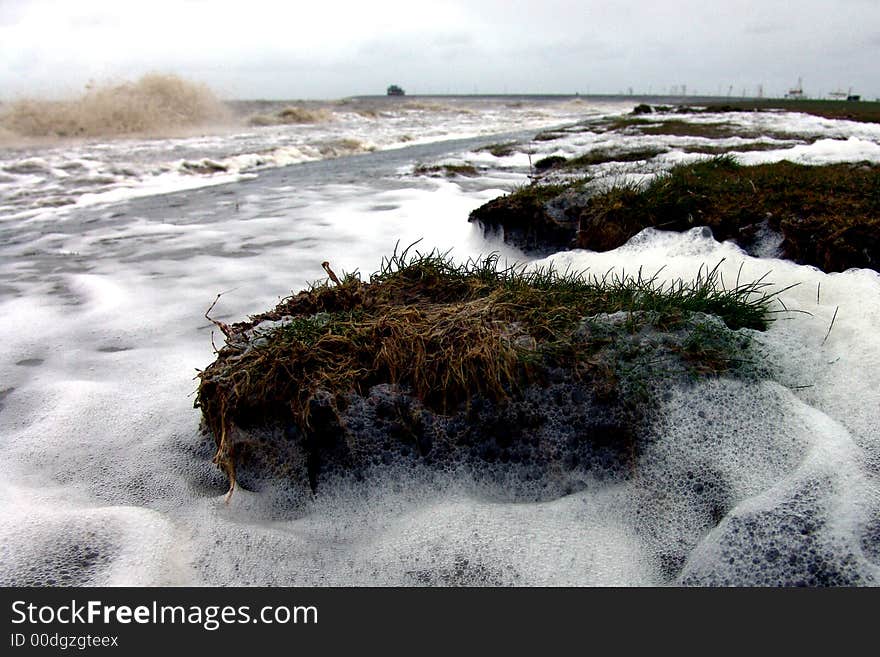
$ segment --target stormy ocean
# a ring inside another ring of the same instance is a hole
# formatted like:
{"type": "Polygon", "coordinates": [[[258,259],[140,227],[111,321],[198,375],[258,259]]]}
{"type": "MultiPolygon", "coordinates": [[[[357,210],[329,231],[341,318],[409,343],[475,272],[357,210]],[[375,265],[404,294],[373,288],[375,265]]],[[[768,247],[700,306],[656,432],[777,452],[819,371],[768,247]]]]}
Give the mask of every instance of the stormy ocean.
{"type": "Polygon", "coordinates": [[[719,263],[726,280],[764,278],[780,291],[781,311],[768,331],[754,336],[776,376],[768,380],[706,379],[669,389],[656,413],[652,440],[638,458],[637,476],[611,481],[585,481],[580,491],[534,503],[453,473],[423,473],[390,463],[387,478],[324,489],[304,508],[288,509],[279,495],[240,488],[226,503],[226,478],[211,462],[214,441],[200,432],[200,412],[193,407],[197,371],[211,363],[223,337],[204,314],[220,293],[212,318],[231,323],[263,311],[325,275],[320,263],[328,260],[335,271],[374,272],[397,243],[447,251],[458,260],[496,251],[509,263],[534,260],[467,221],[471,210],[530,181],[538,159],[595,151],[654,151],[647,159],[597,163],[591,173],[599,181],[645,181],[679,162],[709,157],[707,146],[732,151],[742,164],[788,160],[809,164],[880,161],[880,126],[779,111],[685,114],[676,120],[725,127],[724,134],[669,134],[593,127],[633,110],[632,99],[579,97],[368,97],[337,101],[217,103],[194,92],[186,101],[200,121],[183,124],[157,104],[149,117],[129,115],[90,123],[98,109],[47,104],[0,106],[0,270],[0,498],[0,583],[7,585],[474,585],[878,584],[880,569],[880,274],[865,268],[830,274],[775,258],[777,245],[769,235],[756,258],[696,227],[682,234],[648,229],[612,252],[565,251],[534,262],[595,272],[657,270],[661,279],[693,279],[701,268],[719,263]]]}

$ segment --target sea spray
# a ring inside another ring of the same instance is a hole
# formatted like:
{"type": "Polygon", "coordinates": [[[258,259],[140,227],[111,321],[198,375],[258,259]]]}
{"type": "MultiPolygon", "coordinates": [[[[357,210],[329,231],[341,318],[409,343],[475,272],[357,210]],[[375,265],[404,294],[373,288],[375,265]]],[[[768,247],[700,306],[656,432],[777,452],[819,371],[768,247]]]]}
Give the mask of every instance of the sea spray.
{"type": "Polygon", "coordinates": [[[133,82],[88,87],[83,96],[70,100],[50,100],[24,99],[13,102],[0,113],[0,125],[6,132],[19,137],[101,137],[136,134],[145,135],[163,135],[185,128],[206,124],[228,121],[231,113],[207,86],[167,74],[148,74],[133,82]]]}

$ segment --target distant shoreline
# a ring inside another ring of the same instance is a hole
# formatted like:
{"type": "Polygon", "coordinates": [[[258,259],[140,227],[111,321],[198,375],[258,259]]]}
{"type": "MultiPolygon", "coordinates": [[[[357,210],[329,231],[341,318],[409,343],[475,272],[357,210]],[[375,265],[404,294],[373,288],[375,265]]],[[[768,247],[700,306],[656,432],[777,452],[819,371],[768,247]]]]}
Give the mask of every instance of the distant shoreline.
{"type": "Polygon", "coordinates": [[[778,110],[805,113],[831,119],[840,119],[864,122],[880,122],[880,101],[863,100],[859,101],[807,99],[763,98],[716,96],[581,94],[415,94],[403,96],[375,95],[357,95],[335,100],[310,100],[228,99],[223,101],[233,106],[244,106],[260,104],[275,105],[294,102],[304,104],[321,105],[328,102],[351,101],[363,101],[383,103],[394,105],[414,100],[496,100],[503,99],[511,101],[591,101],[605,103],[624,103],[694,107],[705,107],[710,110],[725,111],[759,111],[778,110]]]}
{"type": "MultiPolygon", "coordinates": [[[[832,119],[840,119],[864,122],[880,122],[880,102],[876,101],[818,100],[805,99],[801,100],[785,99],[744,99],[740,100],[724,100],[706,105],[710,110],[714,107],[746,111],[763,111],[775,109],[793,112],[800,112],[832,119]]],[[[686,103],[690,105],[699,103],[686,103]]]]}

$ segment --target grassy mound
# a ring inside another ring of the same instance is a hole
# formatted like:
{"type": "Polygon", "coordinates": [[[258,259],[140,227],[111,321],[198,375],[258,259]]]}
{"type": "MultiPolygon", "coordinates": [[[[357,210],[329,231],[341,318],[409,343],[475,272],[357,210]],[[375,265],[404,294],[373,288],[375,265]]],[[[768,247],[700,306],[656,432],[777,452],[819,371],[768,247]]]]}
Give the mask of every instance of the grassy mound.
{"type": "Polygon", "coordinates": [[[576,220],[548,212],[548,204],[577,186],[577,184],[539,184],[533,183],[521,187],[509,194],[492,200],[470,212],[469,221],[478,223],[486,233],[495,232],[503,232],[504,240],[517,246],[530,253],[547,254],[566,248],[571,244],[577,227],[576,220]]]}
{"type": "Polygon", "coordinates": [[[487,152],[496,157],[507,157],[517,152],[517,147],[520,145],[516,142],[504,142],[485,145],[475,149],[475,152],[487,152]]]}
{"type": "MultiPolygon", "coordinates": [[[[410,255],[408,249],[392,255],[367,283],[354,273],[339,280],[325,264],[332,280],[283,300],[275,309],[232,327],[216,321],[228,340],[213,363],[201,373],[196,404],[217,444],[216,463],[226,471],[233,485],[242,443],[232,439],[237,430],[276,424],[286,426],[312,450],[313,436],[325,432],[344,434],[351,429],[339,417],[357,396],[364,397],[374,386],[391,385],[404,390],[435,416],[462,414],[476,398],[503,408],[529,386],[540,386],[553,376],[586,382],[606,396],[632,371],[638,353],[650,351],[642,340],[635,351],[623,349],[624,338],[648,329],[683,334],[666,348],[690,374],[726,371],[743,363],[741,328],[764,329],[770,319],[769,296],[762,281],[725,289],[716,269],[703,271],[696,281],[661,284],[654,278],[614,276],[593,277],[544,269],[526,271],[518,267],[500,267],[496,255],[458,265],[440,253],[410,255]],[[605,324],[594,319],[603,315],[624,319],[605,324]],[[713,315],[714,321],[693,320],[713,315]]],[[[657,354],[641,353],[646,363],[657,354]]],[[[475,431],[478,440],[492,439],[475,431]]]]}
{"type": "Polygon", "coordinates": [[[709,225],[718,240],[733,239],[747,246],[761,225],[782,233],[782,254],[798,263],[814,265],[826,271],[839,271],[851,267],[880,268],[880,167],[866,164],[840,164],[821,166],[798,165],[787,161],[753,166],[741,166],[731,157],[722,156],[710,160],[677,166],[644,187],[622,185],[590,198],[578,213],[579,227],[576,245],[596,250],[615,249],[647,226],[668,230],[686,230],[699,225],[709,225]]]}
{"type": "Polygon", "coordinates": [[[534,165],[536,171],[540,173],[552,169],[560,168],[567,169],[581,169],[595,165],[618,162],[634,162],[644,160],[649,160],[660,154],[665,153],[667,149],[653,148],[646,148],[627,151],[616,151],[609,149],[597,149],[569,159],[561,156],[551,156],[538,160],[534,165]]]}
{"type": "Polygon", "coordinates": [[[709,226],[717,240],[734,239],[748,250],[757,236],[768,229],[781,235],[781,255],[801,264],[809,264],[829,272],[855,267],[880,269],[880,166],[866,163],[813,166],[795,164],[787,161],[753,166],[740,166],[732,156],[724,155],[694,163],[677,165],[645,185],[619,183],[599,193],[584,192],[584,180],[561,185],[533,184],[490,202],[472,212],[471,221],[479,222],[486,231],[503,231],[505,240],[533,253],[570,247],[604,251],[617,248],[646,227],[682,231],[698,226],[709,226]]]}
{"type": "Polygon", "coordinates": [[[414,175],[438,177],[443,176],[451,178],[459,176],[470,177],[478,176],[479,172],[477,168],[469,164],[452,164],[432,165],[418,164],[414,169],[414,175]]]}

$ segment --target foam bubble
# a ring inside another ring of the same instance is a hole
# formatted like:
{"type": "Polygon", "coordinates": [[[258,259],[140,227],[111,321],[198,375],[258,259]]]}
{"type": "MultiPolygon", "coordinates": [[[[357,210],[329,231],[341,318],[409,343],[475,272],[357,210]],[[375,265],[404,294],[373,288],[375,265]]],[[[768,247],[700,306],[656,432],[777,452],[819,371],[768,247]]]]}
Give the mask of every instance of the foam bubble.
{"type": "Polygon", "coordinates": [[[5,586],[117,586],[178,585],[192,578],[185,560],[180,559],[179,545],[180,535],[171,522],[160,514],[140,507],[125,506],[91,507],[74,502],[67,493],[57,489],[49,491],[28,486],[4,484],[0,490],[9,507],[0,512],[0,583],[5,586]]]}

